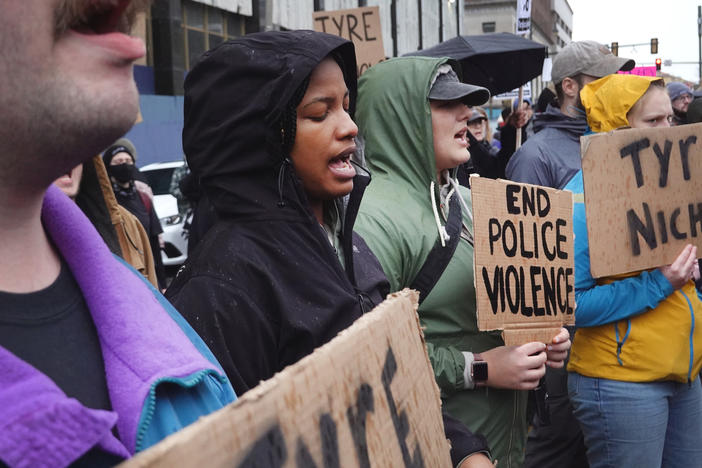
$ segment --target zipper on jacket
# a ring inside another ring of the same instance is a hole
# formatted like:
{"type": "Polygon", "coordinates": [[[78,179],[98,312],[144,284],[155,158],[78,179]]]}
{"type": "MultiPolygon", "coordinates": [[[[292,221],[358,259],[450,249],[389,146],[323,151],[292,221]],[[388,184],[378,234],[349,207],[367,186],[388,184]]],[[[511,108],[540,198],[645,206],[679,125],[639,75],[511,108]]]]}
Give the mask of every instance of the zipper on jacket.
{"type": "Polygon", "coordinates": [[[365,304],[373,304],[373,302],[367,294],[359,289],[355,288],[358,302],[361,309],[362,314],[364,314],[370,310],[365,304]]]}
{"type": "Polygon", "coordinates": [[[627,318],[626,324],[627,322],[627,327],[626,332],[624,336],[620,341],[619,331],[618,324],[619,326],[619,321],[613,323],[615,333],[615,337],[617,344],[617,348],[616,355],[619,366],[623,366],[623,362],[620,355],[624,344],[629,336],[631,329],[631,320],[627,318]]]}
{"type": "Polygon", "coordinates": [[[688,386],[691,386],[691,374],[693,365],[694,355],[694,350],[693,335],[695,326],[695,322],[694,309],[688,296],[680,289],[680,293],[683,295],[687,302],[689,307],[691,319],[691,326],[689,338],[689,361],[687,381],[688,381],[688,386]]]}
{"type": "Polygon", "coordinates": [[[210,369],[204,369],[184,378],[166,377],[158,379],[151,385],[146,401],[146,410],[142,412],[143,416],[139,420],[135,446],[135,453],[140,451],[146,431],[149,426],[154,415],[156,403],[156,399],[155,395],[157,386],[164,382],[174,383],[182,387],[191,388],[201,383],[213,371],[210,369]]]}

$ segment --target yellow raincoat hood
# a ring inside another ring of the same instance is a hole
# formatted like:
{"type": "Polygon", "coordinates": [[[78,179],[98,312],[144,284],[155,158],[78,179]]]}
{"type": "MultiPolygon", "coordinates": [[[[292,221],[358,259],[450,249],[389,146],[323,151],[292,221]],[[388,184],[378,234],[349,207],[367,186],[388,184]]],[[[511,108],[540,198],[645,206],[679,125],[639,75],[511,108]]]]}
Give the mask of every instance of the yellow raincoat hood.
{"type": "Polygon", "coordinates": [[[588,124],[594,133],[607,132],[621,127],[630,126],[626,114],[648,89],[652,82],[662,79],[658,77],[650,77],[627,74],[612,74],[594,81],[584,86],[580,93],[581,100],[586,110],[588,124]]]}

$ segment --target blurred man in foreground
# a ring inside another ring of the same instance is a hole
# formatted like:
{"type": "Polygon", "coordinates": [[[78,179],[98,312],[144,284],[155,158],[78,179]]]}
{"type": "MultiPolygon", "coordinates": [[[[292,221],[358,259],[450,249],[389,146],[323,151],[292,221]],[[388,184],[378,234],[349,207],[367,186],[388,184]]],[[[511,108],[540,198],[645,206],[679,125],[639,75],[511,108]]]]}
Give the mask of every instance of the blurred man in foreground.
{"type": "Polygon", "coordinates": [[[132,62],[146,53],[142,41],[126,34],[137,9],[149,6],[143,0],[5,0],[0,22],[0,102],[4,110],[0,117],[0,281],[0,461],[7,466],[66,466],[77,462],[87,466],[111,466],[234,399],[233,390],[213,355],[171,306],[138,273],[113,256],[82,211],[51,182],[99,152],[131,127],[137,112],[137,91],[132,76],[132,62]]]}

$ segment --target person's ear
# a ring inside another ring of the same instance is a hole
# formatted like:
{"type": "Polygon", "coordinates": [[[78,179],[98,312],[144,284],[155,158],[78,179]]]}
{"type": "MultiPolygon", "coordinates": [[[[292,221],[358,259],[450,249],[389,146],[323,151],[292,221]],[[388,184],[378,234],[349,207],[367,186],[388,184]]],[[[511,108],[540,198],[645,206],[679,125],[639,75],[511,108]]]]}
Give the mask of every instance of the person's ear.
{"type": "Polygon", "coordinates": [[[580,91],[580,86],[576,80],[570,77],[565,77],[562,82],[561,85],[564,95],[570,98],[575,99],[580,91]]]}

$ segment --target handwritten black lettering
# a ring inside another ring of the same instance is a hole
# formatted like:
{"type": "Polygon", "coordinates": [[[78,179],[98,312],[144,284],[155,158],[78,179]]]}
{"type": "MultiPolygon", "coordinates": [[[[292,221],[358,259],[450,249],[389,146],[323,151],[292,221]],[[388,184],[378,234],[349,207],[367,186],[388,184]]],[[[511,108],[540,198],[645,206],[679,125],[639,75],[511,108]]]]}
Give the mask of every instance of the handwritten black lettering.
{"type": "Polygon", "coordinates": [[[501,233],[501,229],[499,221],[495,218],[490,218],[488,224],[488,235],[490,250],[490,255],[494,255],[494,244],[500,237],[501,233]]]}
{"type": "Polygon", "coordinates": [[[689,160],[689,149],[690,145],[696,143],[697,139],[695,135],[691,135],[684,140],[679,140],[679,145],[681,156],[681,160],[684,180],[690,180],[689,160]]]}
{"type": "Polygon", "coordinates": [[[549,221],[547,221],[542,224],[541,229],[542,244],[544,253],[549,261],[555,260],[556,254],[556,250],[555,245],[553,250],[549,251],[548,246],[546,232],[547,229],[554,230],[553,223],[549,221]]]}
{"type": "Polygon", "coordinates": [[[643,238],[651,251],[657,247],[657,242],[653,222],[648,204],[644,202],[643,207],[645,222],[644,224],[633,209],[629,209],[627,212],[627,223],[629,230],[632,253],[635,257],[641,255],[641,249],[639,241],[639,235],[643,238]]]}
{"type": "Polygon", "coordinates": [[[566,311],[568,306],[567,276],[564,267],[559,267],[556,274],[558,287],[557,288],[557,302],[559,307],[559,311],[562,313],[566,311]],[[565,295],[562,294],[563,291],[567,291],[565,295]],[[563,287],[560,285],[563,284],[563,287]]]}
{"type": "Polygon", "coordinates": [[[520,296],[519,283],[519,276],[516,267],[512,265],[509,265],[506,270],[505,275],[505,280],[504,285],[506,293],[508,305],[511,313],[518,314],[519,310],[519,300],[520,296]],[[513,281],[510,280],[510,276],[514,277],[513,281]],[[514,293],[514,299],[512,296],[514,293]]]}
{"type": "Polygon", "coordinates": [[[556,219],[556,250],[558,258],[563,259],[568,259],[568,253],[562,248],[564,244],[567,240],[566,236],[561,234],[561,228],[565,228],[567,226],[567,222],[563,219],[556,219]]]}
{"type": "Polygon", "coordinates": [[[542,278],[545,301],[545,309],[546,315],[556,315],[557,311],[556,300],[556,291],[557,285],[555,277],[555,269],[552,267],[548,269],[544,268],[542,270],[542,278]]]}
{"type": "Polygon", "coordinates": [[[376,41],[377,37],[373,36],[369,36],[369,29],[371,28],[371,24],[367,21],[367,17],[373,14],[373,12],[368,11],[361,13],[362,16],[362,20],[364,28],[364,31],[365,41],[376,41]]]}
{"type": "Polygon", "coordinates": [[[533,246],[534,250],[534,258],[537,259],[539,258],[538,237],[538,230],[537,223],[532,223],[533,236],[534,244],[533,246]]]}
{"type": "Polygon", "coordinates": [[[661,243],[664,244],[668,242],[667,225],[666,221],[665,220],[665,215],[663,211],[658,211],[657,214],[658,223],[661,236],[661,243]]]}
{"type": "Polygon", "coordinates": [[[534,216],[535,212],[535,204],[534,187],[529,187],[523,186],[522,194],[523,208],[522,212],[526,215],[527,214],[534,216]]]}
{"type": "Polygon", "coordinates": [[[566,308],[565,312],[569,315],[572,315],[574,311],[573,305],[570,304],[571,293],[573,290],[573,286],[570,280],[573,278],[573,272],[574,274],[573,268],[569,267],[565,269],[565,280],[566,302],[566,308]]]}
{"type": "Polygon", "coordinates": [[[358,458],[360,468],[370,468],[370,462],[366,434],[366,414],[374,412],[374,406],[373,389],[369,384],[364,383],[359,387],[355,411],[353,407],[347,408],[347,415],[356,453],[358,458]]]}
{"type": "Polygon", "coordinates": [[[521,311],[522,315],[529,317],[533,315],[533,306],[526,306],[526,300],[525,296],[526,294],[525,281],[525,277],[524,268],[520,266],[519,270],[520,284],[520,293],[521,311]]]}
{"type": "Polygon", "coordinates": [[[307,446],[300,436],[297,441],[296,454],[295,460],[297,468],[316,468],[316,464],[307,446]]]}
{"type": "Polygon", "coordinates": [[[691,202],[688,206],[688,211],[690,222],[690,231],[692,237],[697,237],[697,225],[699,222],[702,231],[702,203],[697,203],[697,212],[695,212],[695,205],[691,202]]]}
{"type": "Polygon", "coordinates": [[[537,188],[537,202],[538,216],[543,217],[547,216],[550,211],[550,198],[547,191],[542,188],[537,188]]]}
{"type": "Polygon", "coordinates": [[[239,463],[238,468],[255,468],[268,467],[277,468],[283,466],[287,458],[287,450],[283,434],[280,426],[276,424],[257,440],[243,460],[239,463]]]}
{"type": "Polygon", "coordinates": [[[538,293],[542,288],[540,284],[538,284],[538,276],[540,276],[543,267],[537,266],[530,266],[529,274],[530,278],[532,295],[533,310],[534,316],[541,316],[545,315],[545,311],[544,307],[539,307],[539,303],[538,299],[539,295],[538,293]]]}
{"type": "Polygon", "coordinates": [[[570,296],[573,289],[571,278],[573,273],[572,268],[556,267],[548,267],[533,265],[529,267],[509,265],[505,267],[495,266],[491,273],[486,267],[482,267],[481,273],[486,292],[491,304],[493,314],[503,313],[507,310],[513,314],[520,314],[527,317],[548,315],[555,316],[559,313],[571,313],[570,296]],[[530,289],[531,295],[527,297],[530,289]]]}
{"type": "Polygon", "coordinates": [[[385,392],[391,417],[404,462],[405,468],[423,468],[424,464],[420,448],[417,444],[411,457],[407,445],[406,438],[410,429],[407,414],[403,411],[398,413],[394,398],[390,386],[392,381],[397,370],[397,365],[392,348],[388,348],[381,378],[385,392]]]}
{"type": "MultiPolygon", "coordinates": [[[[680,208],[676,208],[671,214],[670,223],[670,228],[671,234],[674,238],[679,240],[686,239],[688,234],[682,233],[678,230],[677,225],[677,218],[679,217],[681,210],[680,208]]],[[[660,241],[663,243],[665,241],[660,241]]]]}
{"type": "Polygon", "coordinates": [[[347,27],[349,34],[348,38],[353,41],[353,36],[355,36],[359,41],[363,41],[363,38],[359,34],[355,32],[355,30],[358,24],[358,20],[355,15],[346,15],[347,23],[347,27]]]}
{"type": "Polygon", "coordinates": [[[514,257],[516,255],[517,247],[517,236],[516,229],[514,225],[511,220],[506,220],[503,226],[503,231],[502,238],[503,248],[506,256],[510,257],[514,257]],[[510,246],[508,246],[507,235],[508,232],[511,233],[511,237],[510,246]]]}
{"type": "Polygon", "coordinates": [[[649,138],[644,138],[634,142],[620,149],[620,153],[621,159],[631,155],[637,186],[640,187],[644,184],[641,164],[639,156],[640,151],[650,146],[649,138]]]}
{"type": "Polygon", "coordinates": [[[314,21],[322,23],[321,24],[322,28],[322,32],[327,32],[326,29],[326,22],[329,18],[329,16],[321,16],[314,19],[314,21]]]}
{"type": "Polygon", "coordinates": [[[507,209],[508,213],[513,214],[520,214],[520,209],[516,205],[517,199],[516,195],[521,189],[520,185],[508,184],[506,187],[506,193],[507,209]]]}
{"type": "Polygon", "coordinates": [[[666,140],[664,145],[664,149],[662,151],[657,141],[653,146],[653,149],[658,159],[660,167],[659,187],[666,187],[667,183],[671,150],[672,150],[672,141],[666,140]]]}
{"type": "Polygon", "coordinates": [[[335,34],[342,37],[344,37],[342,34],[343,28],[343,18],[344,20],[343,14],[339,20],[338,22],[335,17],[331,16],[332,21],[337,28],[338,32],[335,34]]]}
{"type": "MultiPolygon", "coordinates": [[[[500,280],[502,276],[502,268],[496,266],[494,272],[492,286],[487,269],[484,265],[482,268],[482,276],[491,305],[493,314],[497,314],[499,305],[498,302],[498,296],[502,289],[500,286],[500,280]]],[[[504,296],[503,298],[503,304],[504,302],[504,296]]]]}
{"type": "Polygon", "coordinates": [[[525,242],[524,227],[523,222],[521,219],[519,222],[520,248],[520,254],[522,258],[531,258],[535,255],[532,251],[528,251],[525,246],[525,242]]]}

